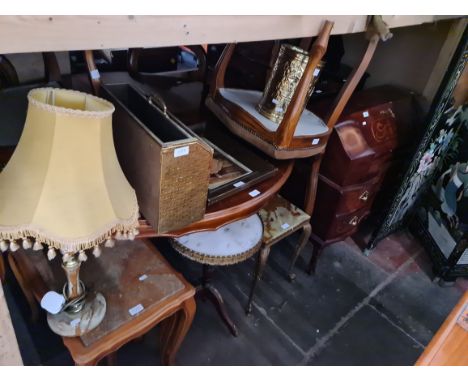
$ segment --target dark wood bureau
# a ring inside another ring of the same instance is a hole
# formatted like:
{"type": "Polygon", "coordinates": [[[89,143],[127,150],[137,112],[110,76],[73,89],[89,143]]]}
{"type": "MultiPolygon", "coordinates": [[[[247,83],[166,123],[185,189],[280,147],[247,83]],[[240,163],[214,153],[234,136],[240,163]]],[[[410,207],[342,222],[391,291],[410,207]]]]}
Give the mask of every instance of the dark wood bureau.
{"type": "MultiPolygon", "coordinates": [[[[360,224],[371,212],[375,198],[385,196],[385,177],[399,161],[400,155],[410,143],[414,130],[413,106],[414,98],[412,93],[389,86],[382,86],[357,93],[350,101],[332,132],[320,169],[315,207],[312,217],[312,240],[314,244],[314,254],[309,268],[310,272],[314,271],[317,258],[326,245],[342,240],[356,232],[360,224]]],[[[317,105],[318,114],[324,105],[317,105]]]]}

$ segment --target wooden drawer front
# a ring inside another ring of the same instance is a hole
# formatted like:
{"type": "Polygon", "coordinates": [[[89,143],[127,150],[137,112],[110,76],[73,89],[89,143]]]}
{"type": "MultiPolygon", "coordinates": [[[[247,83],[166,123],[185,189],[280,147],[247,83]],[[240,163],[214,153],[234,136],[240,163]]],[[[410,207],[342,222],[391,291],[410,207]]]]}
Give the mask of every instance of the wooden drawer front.
{"type": "Polygon", "coordinates": [[[374,178],[367,182],[353,186],[345,187],[341,187],[333,183],[326,178],[320,175],[317,192],[317,209],[326,206],[327,211],[333,215],[338,214],[350,213],[365,207],[369,209],[380,187],[381,180],[379,176],[374,178]]]}
{"type": "Polygon", "coordinates": [[[321,174],[336,184],[342,186],[347,186],[364,183],[370,180],[379,174],[381,170],[382,164],[388,161],[388,155],[381,153],[377,154],[367,143],[359,125],[355,120],[348,120],[335,127],[330,137],[320,169],[321,174]]]}
{"type": "Polygon", "coordinates": [[[351,235],[357,228],[359,224],[363,219],[369,212],[368,208],[363,208],[362,210],[356,211],[352,213],[340,215],[336,215],[334,220],[329,229],[326,236],[326,241],[341,236],[345,237],[351,235]]]}
{"type": "Polygon", "coordinates": [[[340,202],[339,202],[336,213],[339,214],[346,213],[350,213],[358,210],[362,208],[366,208],[369,209],[380,187],[380,177],[377,177],[372,180],[362,185],[348,187],[343,189],[340,202]]]}

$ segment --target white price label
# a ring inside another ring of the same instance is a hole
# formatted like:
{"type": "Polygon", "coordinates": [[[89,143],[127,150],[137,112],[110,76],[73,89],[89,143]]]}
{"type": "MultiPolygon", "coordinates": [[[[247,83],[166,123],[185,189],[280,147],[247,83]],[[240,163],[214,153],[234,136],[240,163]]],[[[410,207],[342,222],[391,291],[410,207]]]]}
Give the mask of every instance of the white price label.
{"type": "Polygon", "coordinates": [[[143,275],[139,277],[139,281],[143,281],[149,277],[145,274],[143,274],[143,275]]]}
{"type": "Polygon", "coordinates": [[[240,181],[232,185],[236,188],[238,188],[243,186],[246,184],[242,181],[240,181]]]}
{"type": "Polygon", "coordinates": [[[189,146],[183,146],[185,147],[176,148],[174,151],[174,157],[179,157],[184,156],[189,154],[189,146]]]}
{"type": "Polygon", "coordinates": [[[320,69],[316,68],[314,71],[313,76],[315,77],[319,75],[320,71],[320,69]]]}
{"type": "Polygon", "coordinates": [[[320,139],[316,138],[312,140],[312,145],[315,145],[319,143],[320,139]]]}
{"type": "Polygon", "coordinates": [[[363,117],[365,118],[369,117],[369,115],[368,111],[364,111],[366,112],[363,112],[363,117]]]}
{"type": "Polygon", "coordinates": [[[279,106],[278,105],[275,109],[276,112],[283,112],[283,108],[279,106]]]}
{"type": "Polygon", "coordinates": [[[368,122],[364,121],[363,120],[362,125],[366,126],[364,125],[367,125],[367,123],[368,122]]]}
{"type": "Polygon", "coordinates": [[[272,99],[272,103],[276,105],[280,102],[276,99],[272,99]]]}
{"type": "Polygon", "coordinates": [[[48,291],[42,298],[40,303],[41,307],[51,314],[58,314],[62,309],[65,303],[65,299],[64,296],[53,291],[48,291]]]}
{"type": "Polygon", "coordinates": [[[284,230],[290,227],[291,226],[287,223],[285,223],[281,225],[281,228],[284,230]]]}
{"type": "Polygon", "coordinates": [[[134,316],[138,314],[139,313],[144,310],[144,307],[140,304],[137,305],[129,309],[129,311],[130,315],[134,316]]]}
{"type": "Polygon", "coordinates": [[[249,191],[249,195],[252,197],[255,197],[261,194],[261,192],[255,189],[256,190],[254,190],[250,192],[249,191]]]}
{"type": "Polygon", "coordinates": [[[98,70],[96,69],[95,69],[90,72],[90,75],[93,80],[94,79],[100,79],[100,74],[98,70]]]}

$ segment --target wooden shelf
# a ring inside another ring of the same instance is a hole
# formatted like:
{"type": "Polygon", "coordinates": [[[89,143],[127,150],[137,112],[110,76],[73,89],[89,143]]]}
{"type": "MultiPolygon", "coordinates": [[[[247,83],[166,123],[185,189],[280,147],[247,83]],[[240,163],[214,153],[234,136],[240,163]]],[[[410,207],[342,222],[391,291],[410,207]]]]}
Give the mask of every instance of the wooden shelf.
{"type": "MultiPolygon", "coordinates": [[[[112,49],[134,47],[149,47],[251,41],[255,41],[312,36],[317,35],[322,24],[326,19],[334,21],[335,25],[332,34],[344,34],[361,32],[365,30],[367,16],[302,16],[295,16],[0,16],[0,53],[10,53],[96,49],[112,49]]],[[[394,28],[433,22],[452,17],[426,15],[424,16],[383,16],[390,28],[394,28]]]]}

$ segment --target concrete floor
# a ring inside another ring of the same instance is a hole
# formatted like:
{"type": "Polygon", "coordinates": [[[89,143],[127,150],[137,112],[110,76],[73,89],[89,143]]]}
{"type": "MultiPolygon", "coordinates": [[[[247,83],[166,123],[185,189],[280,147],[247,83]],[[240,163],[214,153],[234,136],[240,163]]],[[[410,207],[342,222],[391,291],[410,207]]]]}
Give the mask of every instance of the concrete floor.
{"type": "MultiPolygon", "coordinates": [[[[312,247],[308,244],[297,264],[297,279],[292,284],[286,280],[286,269],[297,235],[279,243],[273,248],[263,281],[258,286],[253,312],[249,317],[245,315],[244,310],[255,264],[254,258],[235,266],[218,268],[213,283],[223,295],[229,310],[240,331],[239,338],[232,337],[210,303],[198,300],[195,320],[177,356],[178,365],[412,365],[417,359],[464,291],[468,289],[468,279],[459,279],[454,286],[442,288],[431,282],[431,265],[423,249],[409,233],[399,232],[383,240],[369,258],[365,257],[351,239],[327,247],[319,261],[316,276],[309,276],[304,272],[312,247]]],[[[73,365],[72,361],[60,338],[49,330],[43,316],[38,324],[30,323],[28,307],[13,277],[9,273],[5,291],[25,365],[73,365]]],[[[117,360],[121,365],[159,365],[159,350],[157,344],[157,327],[140,341],[131,343],[119,350],[117,360]]],[[[201,272],[201,266],[181,257],[173,251],[165,240],[157,240],[156,244],[178,271],[195,284],[201,272]]]]}

